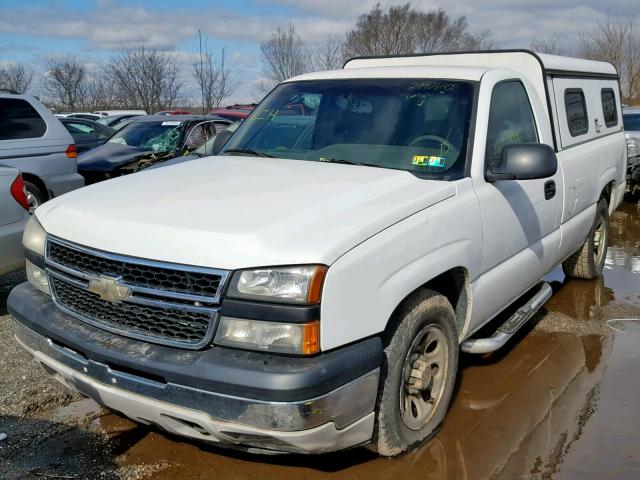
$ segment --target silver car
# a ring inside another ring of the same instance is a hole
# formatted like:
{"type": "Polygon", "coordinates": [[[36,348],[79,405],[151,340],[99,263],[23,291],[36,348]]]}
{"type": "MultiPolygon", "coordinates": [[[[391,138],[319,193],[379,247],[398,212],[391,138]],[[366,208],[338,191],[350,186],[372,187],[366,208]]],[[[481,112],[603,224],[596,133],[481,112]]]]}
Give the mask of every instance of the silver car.
{"type": "Polygon", "coordinates": [[[0,164],[15,167],[22,172],[29,200],[31,210],[49,199],[80,187],[84,186],[84,179],[77,171],[77,152],[73,138],[57,118],[41,103],[34,97],[27,95],[21,95],[5,90],[0,90],[0,164]]]}
{"type": "Polygon", "coordinates": [[[22,177],[16,168],[0,165],[0,275],[24,267],[24,256],[22,244],[22,234],[29,216],[26,194],[22,177]]]}

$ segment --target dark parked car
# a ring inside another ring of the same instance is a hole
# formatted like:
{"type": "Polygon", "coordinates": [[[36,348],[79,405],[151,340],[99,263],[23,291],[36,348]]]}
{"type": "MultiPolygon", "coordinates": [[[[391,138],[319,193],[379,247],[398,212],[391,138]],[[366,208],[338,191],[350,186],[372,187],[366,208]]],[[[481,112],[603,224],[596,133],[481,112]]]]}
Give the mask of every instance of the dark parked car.
{"type": "Polygon", "coordinates": [[[75,142],[77,152],[81,153],[96,147],[102,144],[116,132],[110,127],[102,125],[94,121],[76,118],[63,117],[59,119],[64,126],[69,131],[75,142]]]}
{"type": "Polygon", "coordinates": [[[196,115],[176,115],[174,116],[140,116],[117,132],[104,144],[78,157],[78,169],[88,184],[134,172],[179,156],[188,155],[233,122],[219,117],[196,115]]]}
{"type": "Polygon", "coordinates": [[[188,155],[179,156],[152,166],[149,169],[163,168],[169,166],[209,156],[215,156],[219,154],[225,145],[242,122],[237,122],[232,124],[227,128],[223,130],[219,130],[216,135],[194,150],[188,155]]]}

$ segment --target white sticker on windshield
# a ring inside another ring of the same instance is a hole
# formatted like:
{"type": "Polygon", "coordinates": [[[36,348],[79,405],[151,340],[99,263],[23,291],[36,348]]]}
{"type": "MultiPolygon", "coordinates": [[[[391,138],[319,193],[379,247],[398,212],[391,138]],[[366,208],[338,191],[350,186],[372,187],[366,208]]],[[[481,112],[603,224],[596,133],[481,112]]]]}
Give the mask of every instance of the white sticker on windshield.
{"type": "Polygon", "coordinates": [[[164,121],[166,122],[162,122],[162,126],[177,126],[181,124],[181,122],[179,121],[164,121]]]}

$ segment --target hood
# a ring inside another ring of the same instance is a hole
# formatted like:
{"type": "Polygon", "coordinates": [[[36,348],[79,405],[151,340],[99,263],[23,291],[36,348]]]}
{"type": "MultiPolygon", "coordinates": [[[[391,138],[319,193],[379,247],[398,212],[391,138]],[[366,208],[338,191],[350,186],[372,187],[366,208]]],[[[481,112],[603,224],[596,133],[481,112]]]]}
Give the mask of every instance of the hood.
{"type": "Polygon", "coordinates": [[[115,143],[111,143],[107,142],[83,154],[78,157],[78,171],[87,171],[110,172],[141,157],[152,154],[153,150],[149,148],[141,148],[115,143]]]}
{"type": "Polygon", "coordinates": [[[48,233],[76,243],[110,252],[155,260],[225,269],[309,263],[331,264],[343,254],[368,238],[408,216],[454,195],[456,191],[454,183],[419,179],[409,173],[395,170],[339,164],[254,157],[223,156],[203,158],[168,167],[145,171],[92,185],[57,198],[38,208],[36,215],[48,233]]]}

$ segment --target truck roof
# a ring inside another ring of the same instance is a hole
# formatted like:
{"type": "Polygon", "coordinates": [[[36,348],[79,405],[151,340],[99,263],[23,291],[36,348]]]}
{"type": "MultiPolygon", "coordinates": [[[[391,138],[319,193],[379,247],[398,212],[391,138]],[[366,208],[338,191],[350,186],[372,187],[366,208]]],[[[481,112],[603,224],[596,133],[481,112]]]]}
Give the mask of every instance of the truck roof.
{"type": "Polygon", "coordinates": [[[360,68],[347,68],[340,70],[335,70],[307,73],[292,78],[286,81],[296,81],[336,79],[367,78],[437,78],[448,79],[469,80],[478,81],[489,68],[462,66],[420,66],[412,65],[408,66],[398,65],[393,66],[375,66],[360,68]]]}
{"type": "Polygon", "coordinates": [[[493,50],[495,51],[457,52],[433,54],[417,54],[394,56],[357,57],[349,60],[345,63],[344,68],[349,69],[371,67],[396,66],[447,66],[493,68],[510,68],[525,73],[533,73],[532,68],[538,71],[542,70],[546,73],[554,73],[559,72],[586,75],[617,75],[615,68],[609,63],[578,58],[538,53],[528,50],[493,50]]]}

